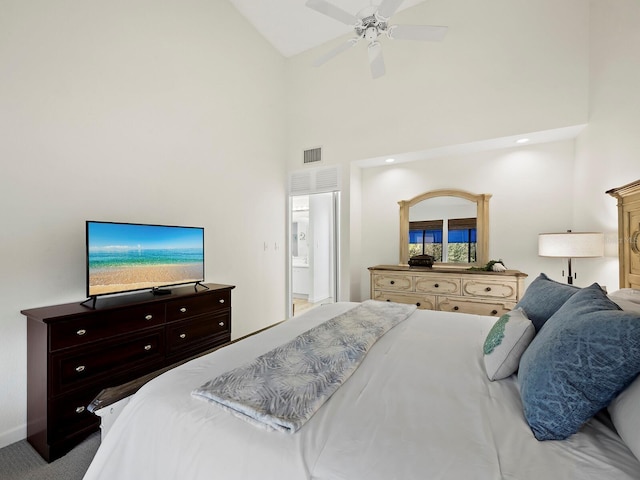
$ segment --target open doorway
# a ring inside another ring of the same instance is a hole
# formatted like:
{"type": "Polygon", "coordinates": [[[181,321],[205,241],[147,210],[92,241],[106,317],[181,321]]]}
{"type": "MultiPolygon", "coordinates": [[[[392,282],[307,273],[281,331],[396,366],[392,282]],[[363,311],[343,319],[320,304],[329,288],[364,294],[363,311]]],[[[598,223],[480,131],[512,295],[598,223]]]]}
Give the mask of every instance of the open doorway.
{"type": "Polygon", "coordinates": [[[328,192],[305,195],[295,195],[290,197],[290,242],[290,267],[289,298],[291,299],[289,316],[293,317],[319,305],[336,302],[338,287],[338,228],[337,224],[339,203],[339,192],[328,192]]]}

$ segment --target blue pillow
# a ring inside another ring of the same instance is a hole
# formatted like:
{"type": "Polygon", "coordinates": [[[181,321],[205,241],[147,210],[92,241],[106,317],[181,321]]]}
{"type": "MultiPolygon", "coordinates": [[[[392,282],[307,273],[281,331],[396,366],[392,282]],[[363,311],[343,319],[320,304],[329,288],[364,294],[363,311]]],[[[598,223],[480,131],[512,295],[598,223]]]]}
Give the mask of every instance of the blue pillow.
{"type": "Polygon", "coordinates": [[[583,424],[604,407],[640,373],[640,315],[620,310],[616,304],[609,300],[598,284],[594,284],[577,292],[550,318],[522,356],[519,367],[519,382],[525,417],[537,440],[557,440],[564,439],[577,432],[583,424]]]}
{"type": "Polygon", "coordinates": [[[522,308],[534,325],[536,332],[538,332],[549,318],[571,297],[581,289],[571,285],[560,283],[550,279],[542,272],[527,288],[522,299],[517,304],[514,308],[522,308]]]}

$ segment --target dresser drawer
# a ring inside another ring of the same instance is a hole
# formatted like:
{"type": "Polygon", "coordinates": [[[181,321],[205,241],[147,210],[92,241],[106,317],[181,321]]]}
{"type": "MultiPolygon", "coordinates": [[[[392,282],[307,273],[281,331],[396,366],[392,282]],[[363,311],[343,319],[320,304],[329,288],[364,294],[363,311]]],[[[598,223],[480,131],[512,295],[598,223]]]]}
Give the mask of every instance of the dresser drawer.
{"type": "Polygon", "coordinates": [[[157,328],[142,334],[119,337],[119,341],[104,342],[89,348],[78,349],[72,352],[53,355],[52,360],[53,377],[57,380],[53,385],[54,394],[61,393],[98,380],[106,375],[113,377],[125,371],[133,371],[138,368],[156,363],[160,364],[164,357],[164,332],[162,328],[157,328]]]}
{"type": "Polygon", "coordinates": [[[513,302],[488,302],[470,300],[459,297],[438,297],[437,309],[441,311],[445,311],[463,313],[467,313],[486,316],[500,316],[512,310],[515,305],[513,302]]]}
{"type": "Polygon", "coordinates": [[[77,317],[71,320],[59,322],[50,326],[50,350],[54,351],[64,348],[82,345],[93,341],[105,339],[113,336],[163,324],[165,317],[163,304],[150,304],[126,308],[94,313],[90,315],[77,317]]]}
{"type": "Polygon", "coordinates": [[[372,279],[373,288],[377,290],[400,291],[410,292],[414,290],[413,277],[410,275],[375,274],[372,279]]]}
{"type": "Polygon", "coordinates": [[[505,281],[497,281],[480,279],[478,280],[472,279],[474,280],[463,280],[463,295],[501,299],[507,299],[516,301],[518,294],[517,283],[505,281]]]}
{"type": "Polygon", "coordinates": [[[172,355],[178,352],[191,349],[211,342],[213,347],[214,340],[225,339],[220,342],[229,341],[230,337],[230,324],[228,312],[221,312],[218,314],[212,314],[198,316],[184,321],[171,323],[167,327],[167,354],[172,355]]]}
{"type": "Polygon", "coordinates": [[[415,278],[415,292],[421,292],[442,295],[458,295],[461,291],[461,279],[457,277],[437,276],[431,277],[424,276],[415,278]]]}
{"type": "Polygon", "coordinates": [[[418,295],[404,294],[392,292],[387,292],[375,291],[373,298],[374,300],[416,305],[419,309],[432,310],[436,309],[436,297],[432,295],[418,295]]]}
{"type": "Polygon", "coordinates": [[[224,291],[216,291],[211,293],[205,292],[201,293],[200,296],[178,300],[174,300],[167,302],[167,306],[166,313],[168,322],[179,320],[190,317],[210,312],[213,310],[221,310],[231,307],[231,294],[229,290],[224,291]]]}
{"type": "Polygon", "coordinates": [[[84,429],[90,428],[94,426],[98,426],[100,422],[98,417],[87,410],[87,407],[96,395],[100,392],[101,388],[96,388],[77,393],[63,396],[58,398],[52,402],[51,423],[49,427],[49,431],[52,437],[49,441],[53,442],[63,437],[84,429]]]}

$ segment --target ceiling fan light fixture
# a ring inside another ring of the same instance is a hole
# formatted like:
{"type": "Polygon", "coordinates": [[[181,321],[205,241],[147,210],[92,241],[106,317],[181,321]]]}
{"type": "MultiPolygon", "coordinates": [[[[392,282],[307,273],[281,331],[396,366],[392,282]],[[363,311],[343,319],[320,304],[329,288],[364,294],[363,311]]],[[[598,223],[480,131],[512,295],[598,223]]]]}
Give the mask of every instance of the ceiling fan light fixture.
{"type": "Polygon", "coordinates": [[[442,40],[447,31],[447,27],[426,25],[388,25],[389,20],[401,5],[404,0],[382,0],[379,6],[371,5],[361,10],[357,15],[353,15],[325,0],[306,0],[306,6],[333,19],[353,26],[356,38],[351,39],[345,44],[339,46],[326,54],[316,61],[314,65],[318,66],[353,46],[361,39],[365,39],[369,42],[368,51],[371,73],[374,79],[384,75],[385,69],[381,46],[377,39],[380,35],[384,34],[391,39],[426,41],[438,41],[442,40]]]}
{"type": "Polygon", "coordinates": [[[373,26],[369,26],[366,30],[364,34],[365,39],[370,40],[368,41],[373,41],[378,37],[380,33],[377,27],[373,26]]]}

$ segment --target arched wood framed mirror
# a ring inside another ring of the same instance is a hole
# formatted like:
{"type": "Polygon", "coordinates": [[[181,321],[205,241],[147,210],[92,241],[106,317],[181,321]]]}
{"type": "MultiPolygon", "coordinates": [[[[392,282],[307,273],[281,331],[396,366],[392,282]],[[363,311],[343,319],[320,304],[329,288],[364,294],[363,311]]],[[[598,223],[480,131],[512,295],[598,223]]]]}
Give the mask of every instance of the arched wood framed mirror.
{"type": "Polygon", "coordinates": [[[437,253],[435,263],[450,266],[466,266],[483,265],[488,262],[489,230],[489,204],[490,194],[473,194],[465,191],[452,189],[444,189],[426,192],[408,200],[399,201],[400,209],[400,237],[399,262],[402,266],[407,264],[411,255],[418,253],[431,253],[424,250],[424,234],[422,237],[422,252],[416,250],[415,238],[409,238],[420,234],[421,229],[425,234],[429,232],[437,237],[439,231],[442,252],[439,260],[437,253]],[[447,239],[452,237],[448,233],[450,229],[466,230],[469,236],[468,241],[475,240],[467,249],[469,256],[466,260],[458,258],[452,261],[448,258],[447,239]],[[470,249],[475,251],[470,253],[470,249]]]}

